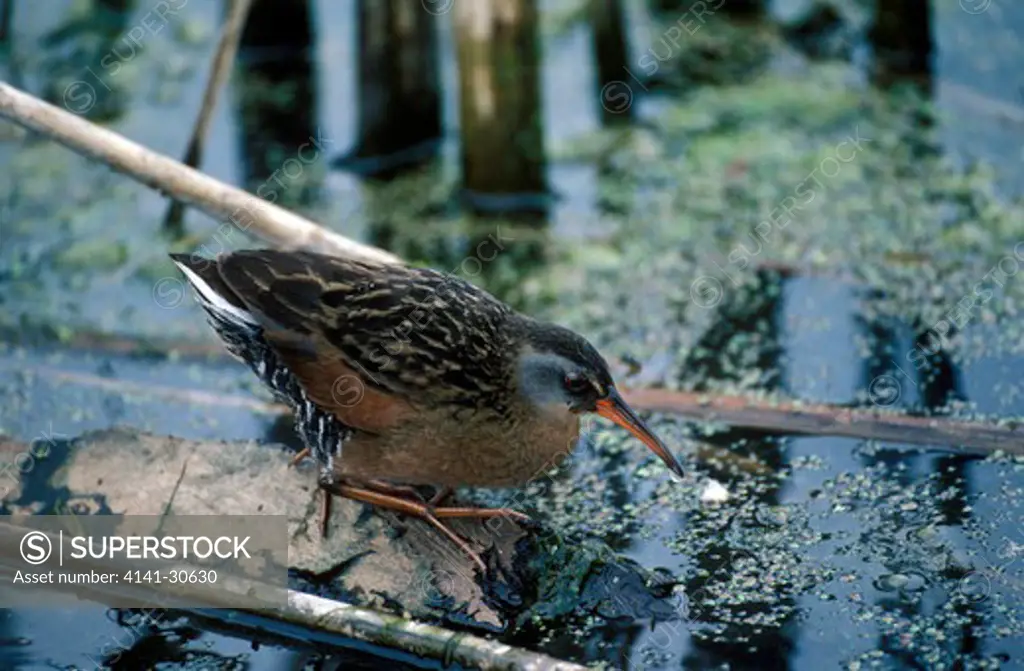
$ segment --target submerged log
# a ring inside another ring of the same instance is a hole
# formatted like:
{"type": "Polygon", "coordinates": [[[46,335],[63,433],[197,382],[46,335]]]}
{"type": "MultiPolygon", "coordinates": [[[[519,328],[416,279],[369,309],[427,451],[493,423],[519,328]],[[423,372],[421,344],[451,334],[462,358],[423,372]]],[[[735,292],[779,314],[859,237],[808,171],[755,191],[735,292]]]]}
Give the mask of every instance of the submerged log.
{"type": "MultiPolygon", "coordinates": [[[[363,606],[384,608],[398,602],[411,616],[443,621],[448,614],[438,606],[448,598],[465,608],[470,623],[485,629],[501,629],[506,617],[488,604],[467,559],[418,522],[397,522],[386,515],[363,515],[364,506],[345,500],[334,500],[327,539],[320,539],[317,527],[319,499],[313,467],[288,468],[289,454],[257,444],[199,442],[140,434],[126,429],[87,434],[74,441],[51,441],[49,456],[61,464],[42,482],[36,480],[44,475],[42,468],[30,473],[17,498],[8,498],[12,512],[42,512],[42,501],[62,499],[47,492],[69,492],[59,504],[74,512],[108,511],[126,514],[237,515],[248,514],[286,515],[289,519],[289,563],[299,576],[313,583],[324,582],[337,594],[360,594],[363,606]]],[[[497,525],[497,533],[479,523],[460,522],[457,529],[467,537],[496,544],[500,556],[511,562],[516,556],[514,545],[525,534],[512,524],[497,525]]]]}
{"type": "MultiPolygon", "coordinates": [[[[459,651],[453,658],[477,668],[583,668],[464,633],[495,633],[517,628],[529,622],[553,620],[586,603],[617,598],[609,584],[653,585],[650,574],[627,560],[619,560],[600,541],[569,541],[552,532],[528,533],[508,520],[456,520],[452,528],[483,550],[490,572],[485,579],[476,574],[466,556],[424,523],[335,498],[327,538],[320,538],[317,521],[320,497],[312,464],[289,468],[290,454],[282,449],[250,442],[207,442],[152,436],[124,428],[89,433],[73,440],[52,438],[30,445],[0,439],[0,489],[6,514],[287,515],[292,588],[288,609],[277,618],[436,658],[459,651]]],[[[634,616],[643,617],[644,607],[663,616],[675,613],[654,592],[628,595],[634,616]]]]}

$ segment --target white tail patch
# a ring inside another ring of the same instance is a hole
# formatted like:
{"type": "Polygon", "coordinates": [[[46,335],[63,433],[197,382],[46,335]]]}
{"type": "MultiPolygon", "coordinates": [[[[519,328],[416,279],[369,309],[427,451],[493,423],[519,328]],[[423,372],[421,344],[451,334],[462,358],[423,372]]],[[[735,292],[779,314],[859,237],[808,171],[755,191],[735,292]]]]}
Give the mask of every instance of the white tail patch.
{"type": "Polygon", "coordinates": [[[186,276],[195,290],[199,293],[202,299],[218,312],[234,321],[249,325],[258,325],[258,321],[248,312],[232,304],[212,289],[206,281],[185,265],[179,262],[174,261],[186,276]]]}

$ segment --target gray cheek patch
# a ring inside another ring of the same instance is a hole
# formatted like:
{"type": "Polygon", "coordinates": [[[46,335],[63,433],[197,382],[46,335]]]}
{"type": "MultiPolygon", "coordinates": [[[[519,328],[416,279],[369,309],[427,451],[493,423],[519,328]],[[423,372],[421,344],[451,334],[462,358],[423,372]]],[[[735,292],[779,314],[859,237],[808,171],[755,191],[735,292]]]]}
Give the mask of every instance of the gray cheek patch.
{"type": "Polygon", "coordinates": [[[571,362],[559,355],[529,352],[520,357],[517,373],[517,380],[519,392],[536,406],[568,405],[571,401],[564,387],[563,382],[566,372],[574,368],[571,362]]]}

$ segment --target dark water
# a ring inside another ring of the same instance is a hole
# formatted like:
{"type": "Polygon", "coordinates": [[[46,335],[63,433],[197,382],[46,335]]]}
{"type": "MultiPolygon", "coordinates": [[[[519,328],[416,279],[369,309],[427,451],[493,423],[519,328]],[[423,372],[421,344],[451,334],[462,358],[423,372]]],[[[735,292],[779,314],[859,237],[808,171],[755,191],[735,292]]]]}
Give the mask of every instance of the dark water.
{"type": "MultiPolygon", "coordinates": [[[[559,523],[591,532],[645,567],[664,567],[681,580],[676,621],[568,618],[551,632],[515,632],[509,640],[550,654],[622,668],[1023,668],[1024,655],[1024,463],[1010,459],[967,457],[946,446],[913,446],[824,437],[786,437],[731,430],[705,440],[770,465],[775,476],[716,475],[733,497],[726,507],[705,506],[672,491],[660,473],[637,477],[636,454],[613,450],[603,434],[551,494],[553,501],[576,498],[610,512],[611,519],[559,519],[559,523]]],[[[697,198],[673,205],[670,215],[650,215],[663,193],[687,192],[669,179],[630,188],[590,154],[572,147],[602,142],[588,29],[580,25],[544,34],[543,111],[552,190],[558,194],[541,255],[486,281],[591,333],[619,353],[643,352],[656,381],[686,388],[767,391],[819,402],[869,405],[872,381],[885,374],[898,381],[894,408],[1019,416],[1024,412],[1018,381],[1024,369],[1013,293],[995,323],[978,317],[965,326],[971,357],[939,351],[923,377],[907,364],[920,325],[907,313],[879,317],[869,291],[835,276],[761,277],[753,295],[731,290],[714,312],[679,308],[675,300],[702,270],[682,262],[689,244],[652,230],[605,246],[616,230],[634,231],[649,216],[685,231],[689,214],[707,206],[697,198]],[[573,285],[575,265],[586,267],[595,289],[615,310],[573,285]],[[599,280],[605,270],[631,286],[605,287],[599,280]],[[534,288],[547,268],[557,288],[534,288]],[[628,217],[607,207],[625,198],[628,217]]],[[[160,266],[168,243],[156,232],[165,201],[55,149],[31,152],[18,139],[0,142],[0,160],[19,176],[0,175],[0,300],[6,344],[0,346],[0,430],[24,441],[119,425],[193,438],[294,441],[275,418],[253,413],[244,401],[258,394],[247,374],[219,358],[118,353],[83,341],[84,333],[118,334],[163,350],[167,341],[213,344],[191,301],[155,290],[170,271],[160,266]],[[98,250],[84,247],[85,269],[77,271],[62,253],[95,240],[116,240],[123,258],[97,268],[98,250]],[[196,390],[230,399],[212,407],[196,390]]],[[[66,610],[5,610],[0,621],[0,667],[21,669],[72,668],[283,669],[318,668],[318,650],[330,646],[339,668],[399,668],[416,660],[385,659],[345,641],[299,642],[285,630],[254,648],[250,636],[204,620],[170,617],[154,631],[132,625],[99,605],[66,610]]],[[[14,3],[14,48],[21,60],[6,65],[8,79],[35,92],[86,80],[119,131],[173,157],[182,153],[201,94],[220,4],[191,0],[166,33],[148,38],[138,57],[115,39],[122,71],[82,72],[85,56],[54,37],[75,3],[14,3]]],[[[1020,36],[1024,36],[1024,6],[993,0],[984,12],[969,14],[954,2],[936,3],[936,108],[950,117],[935,127],[936,142],[951,163],[967,165],[979,157],[994,165],[995,177],[975,188],[996,190],[1002,201],[1021,195],[1024,134],[1020,36]]],[[[259,142],[293,148],[311,134],[326,138],[329,157],[341,156],[355,142],[353,3],[313,2],[315,95],[301,89],[288,94],[310,104],[294,120],[246,118],[244,99],[235,89],[218,108],[202,168],[227,183],[259,182],[252,153],[259,142]]],[[[391,209],[399,198],[344,171],[315,169],[287,189],[294,206],[354,237],[381,240],[382,220],[417,222],[416,216],[391,209]]],[[[456,72],[448,22],[442,21],[445,141],[439,167],[407,185],[418,203],[445,211],[447,192],[437,186],[457,174],[456,72]]],[[[400,233],[394,239],[423,237],[416,252],[441,268],[459,263],[468,242],[451,231],[400,233]]],[[[626,3],[633,64],[652,41],[649,12],[637,3],[626,3]]],[[[688,104],[682,96],[664,91],[636,99],[641,126],[688,104]]],[[[702,437],[702,428],[661,416],[655,424],[671,445],[702,437]]],[[[909,282],[923,303],[952,278],[938,271],[934,282],[909,282]]],[[[783,18],[800,12],[804,3],[780,1],[773,11],[783,18]]],[[[877,234],[851,214],[851,239],[877,234]]],[[[149,9],[139,4],[116,32],[129,30],[149,9]]],[[[242,55],[251,64],[281,57],[252,49],[242,55]]],[[[189,228],[210,231],[216,225],[192,213],[189,228]]],[[[975,247],[950,245],[954,258],[978,253],[975,247]]],[[[543,5],[556,20],[569,9],[550,1],[543,5]]],[[[786,73],[791,55],[781,52],[773,66],[786,73]]],[[[684,156],[692,137],[664,150],[684,156]]],[[[954,287],[941,303],[954,303],[964,294],[954,287]]],[[[863,63],[866,46],[858,41],[853,61],[863,63]]],[[[640,175],[651,166],[642,162],[626,169],[640,175]]],[[[857,243],[846,267],[858,267],[857,243]]],[[[749,107],[766,104],[752,92],[749,107]]]]}

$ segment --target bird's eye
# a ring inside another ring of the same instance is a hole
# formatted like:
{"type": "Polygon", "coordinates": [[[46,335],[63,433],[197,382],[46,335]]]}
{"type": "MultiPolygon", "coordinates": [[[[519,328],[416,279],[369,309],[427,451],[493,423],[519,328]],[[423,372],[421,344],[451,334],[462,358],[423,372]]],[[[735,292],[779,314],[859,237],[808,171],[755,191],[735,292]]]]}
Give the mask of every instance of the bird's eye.
{"type": "Polygon", "coordinates": [[[574,393],[581,393],[590,388],[590,384],[586,377],[582,375],[573,373],[565,376],[564,383],[567,390],[574,393]]]}

